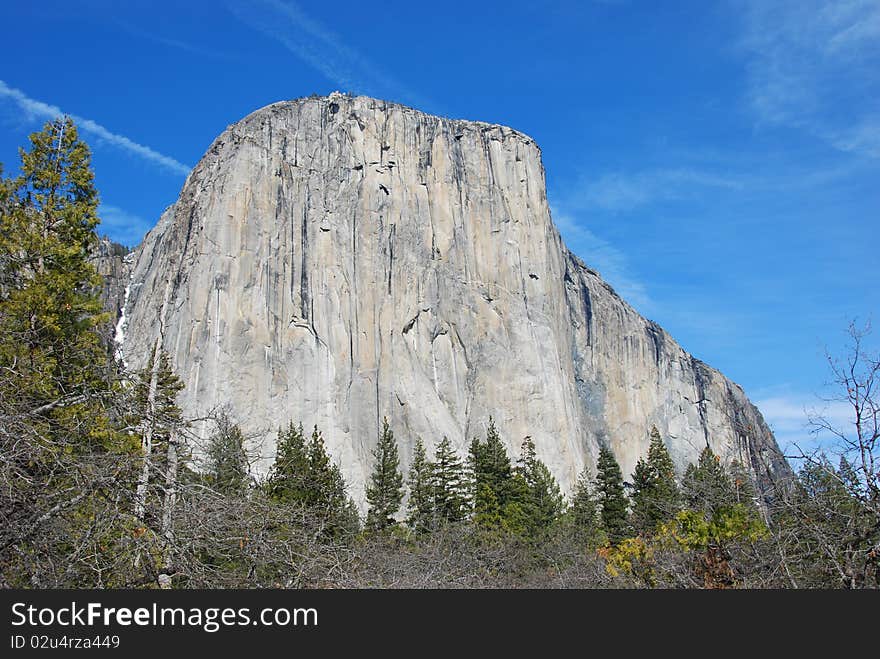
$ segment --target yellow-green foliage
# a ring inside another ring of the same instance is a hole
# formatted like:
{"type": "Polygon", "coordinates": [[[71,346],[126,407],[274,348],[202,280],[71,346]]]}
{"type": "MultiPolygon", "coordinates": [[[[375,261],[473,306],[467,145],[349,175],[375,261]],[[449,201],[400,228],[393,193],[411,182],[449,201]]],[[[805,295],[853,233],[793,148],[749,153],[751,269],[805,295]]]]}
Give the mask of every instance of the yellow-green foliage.
{"type": "Polygon", "coordinates": [[[719,508],[710,518],[703,511],[685,510],[678,513],[673,519],[659,525],[654,534],[627,538],[614,545],[606,545],[597,551],[605,561],[606,571],[613,577],[630,577],[650,587],[655,586],[659,577],[657,563],[661,553],[665,556],[678,555],[685,558],[694,554],[701,555],[713,548],[723,547],[732,542],[755,542],[767,536],[769,531],[753,510],[741,504],[719,508]]]}
{"type": "Polygon", "coordinates": [[[710,517],[699,511],[687,510],[679,512],[673,520],[660,525],[655,538],[666,547],[674,545],[688,551],[704,550],[711,545],[721,545],[733,541],[742,541],[753,542],[765,537],[768,533],[767,528],[754,512],[741,504],[723,507],[710,517]]]}
{"type": "Polygon", "coordinates": [[[653,564],[656,547],[652,540],[638,536],[624,539],[616,545],[603,547],[599,551],[599,555],[605,559],[607,572],[615,578],[622,575],[631,576],[637,576],[649,584],[653,586],[654,576],[653,564]]]}

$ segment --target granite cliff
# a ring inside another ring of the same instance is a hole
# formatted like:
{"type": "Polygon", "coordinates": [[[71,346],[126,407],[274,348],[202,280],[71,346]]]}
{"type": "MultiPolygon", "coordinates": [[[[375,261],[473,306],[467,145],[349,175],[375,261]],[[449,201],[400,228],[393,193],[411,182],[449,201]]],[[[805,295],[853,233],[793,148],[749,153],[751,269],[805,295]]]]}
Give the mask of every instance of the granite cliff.
{"type": "Polygon", "coordinates": [[[421,436],[429,450],[446,435],[464,455],[472,436],[482,435],[492,414],[514,457],[525,435],[533,437],[539,455],[567,491],[584,465],[594,463],[600,444],[611,446],[627,475],[647,449],[651,424],[658,426],[680,470],[707,445],[724,458],[741,460],[762,480],[789,469],[763,419],[739,386],[683,350],[661,327],[637,314],[601,277],[566,249],[550,216],[539,147],[524,134],[503,126],[441,118],[373,98],[333,95],[277,103],[258,110],[221,133],[188,177],[178,200],[130,255],[114,254],[107,306],[117,311],[117,350],[131,369],[143,366],[158,337],[186,385],[179,401],[190,416],[224,404],[253,439],[259,473],[265,472],[273,460],[275,430],[290,419],[319,425],[355,496],[361,503],[381,420],[387,415],[400,442],[403,467],[408,467],[415,438],[421,436]]]}

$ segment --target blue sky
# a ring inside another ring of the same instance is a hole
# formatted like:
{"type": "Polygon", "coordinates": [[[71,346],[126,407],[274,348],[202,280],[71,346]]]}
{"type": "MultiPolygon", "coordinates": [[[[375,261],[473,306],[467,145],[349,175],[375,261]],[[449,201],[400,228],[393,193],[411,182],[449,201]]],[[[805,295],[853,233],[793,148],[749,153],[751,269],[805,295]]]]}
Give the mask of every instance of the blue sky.
{"type": "Polygon", "coordinates": [[[784,448],[805,437],[805,410],[817,409],[844,421],[843,409],[821,403],[827,373],[822,352],[842,350],[849,320],[879,320],[880,267],[880,0],[666,2],[613,0],[589,2],[291,2],[287,0],[143,1],[0,3],[0,162],[14,172],[18,146],[55,111],[74,115],[93,150],[105,233],[134,245],[178,194],[186,172],[226,126],[269,102],[339,89],[399,101],[436,114],[510,125],[534,137],[542,148],[553,215],[571,249],[603,274],[639,311],[663,325],[685,348],[741,384],[766,415],[784,448]]]}

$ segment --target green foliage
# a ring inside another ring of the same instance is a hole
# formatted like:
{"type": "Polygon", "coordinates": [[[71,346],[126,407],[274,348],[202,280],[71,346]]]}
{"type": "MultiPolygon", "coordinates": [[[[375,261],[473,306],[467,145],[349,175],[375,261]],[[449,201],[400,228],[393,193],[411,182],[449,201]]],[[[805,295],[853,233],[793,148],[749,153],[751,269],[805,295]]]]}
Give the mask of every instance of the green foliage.
{"type": "Polygon", "coordinates": [[[616,577],[623,575],[634,578],[636,582],[652,588],[656,585],[657,572],[655,566],[656,543],[650,538],[638,536],[623,539],[615,545],[601,547],[598,552],[606,562],[606,570],[611,576],[616,577]]]}
{"type": "Polygon", "coordinates": [[[468,460],[468,465],[471,475],[472,496],[476,499],[484,489],[483,485],[487,486],[498,503],[502,507],[511,501],[511,480],[513,476],[512,464],[492,418],[490,416],[485,443],[475,437],[471,443],[468,460]]]}
{"type": "Polygon", "coordinates": [[[473,522],[485,531],[496,533],[507,532],[533,539],[543,535],[562,513],[562,497],[558,485],[545,465],[536,457],[534,444],[529,436],[523,441],[522,456],[514,469],[493,419],[490,417],[485,442],[474,439],[470,445],[469,462],[474,510],[473,522]]]}
{"type": "Polygon", "coordinates": [[[681,497],[675,478],[674,465],[656,427],[652,427],[650,444],[647,459],[640,459],[637,463],[632,477],[633,491],[631,496],[633,525],[638,532],[649,532],[654,530],[658,524],[672,518],[681,507],[681,497]]]}
{"type": "Polygon", "coordinates": [[[359,530],[359,519],[354,504],[347,495],[345,483],[338,466],[332,463],[325,447],[322,435],[316,425],[310,438],[306,440],[301,426],[294,426],[291,422],[286,431],[279,431],[276,460],[264,484],[265,491],[271,499],[283,503],[293,503],[306,507],[325,519],[327,531],[330,535],[350,534],[359,530]]]}
{"type": "Polygon", "coordinates": [[[706,588],[723,588],[735,585],[736,577],[730,562],[732,546],[744,543],[753,543],[767,535],[767,529],[751,496],[750,486],[740,466],[734,465],[730,470],[726,469],[717,455],[707,446],[701,453],[696,465],[689,465],[682,483],[682,488],[687,508],[676,515],[673,521],[665,524],[657,533],[660,540],[671,540],[682,549],[697,554],[700,558],[694,565],[695,573],[701,577],[706,588]]]}
{"type": "Polygon", "coordinates": [[[41,587],[93,582],[93,574],[106,575],[106,582],[117,583],[112,575],[124,562],[108,549],[125,545],[126,519],[119,511],[120,487],[128,487],[135,472],[131,459],[137,450],[136,438],[120,431],[109,411],[121,393],[112,380],[108,357],[97,329],[108,320],[98,296],[100,280],[88,257],[96,239],[98,196],[93,184],[89,150],[70,119],[57,119],[30,136],[30,149],[22,150],[19,176],[0,179],[0,456],[0,479],[4,484],[0,496],[0,563],[3,583],[41,587]]]}
{"type": "Polygon", "coordinates": [[[216,418],[216,429],[209,439],[206,460],[205,478],[209,485],[218,491],[229,495],[242,494],[247,489],[249,482],[249,467],[244,437],[239,427],[230,420],[224,413],[216,418]]]}
{"type": "Polygon", "coordinates": [[[680,546],[687,550],[704,550],[713,546],[720,546],[733,540],[755,541],[766,535],[766,526],[743,504],[734,504],[718,510],[717,514],[707,517],[699,511],[685,510],[678,513],[674,519],[674,524],[670,525],[668,530],[680,546]]]}
{"type": "Polygon", "coordinates": [[[346,486],[339,467],[331,462],[324,443],[322,435],[316,425],[308,443],[309,468],[308,473],[309,489],[307,493],[306,503],[318,509],[322,510],[338,524],[342,530],[355,531],[359,525],[356,513],[352,515],[355,506],[346,493],[346,486]]]}
{"type": "Polygon", "coordinates": [[[521,488],[522,493],[518,498],[524,517],[526,534],[533,539],[543,537],[562,514],[564,501],[558,484],[544,463],[537,458],[535,445],[531,437],[526,437],[522,445],[521,456],[516,469],[516,480],[522,483],[521,488]]]}
{"type": "Polygon", "coordinates": [[[600,503],[593,491],[593,483],[588,469],[584,468],[578,478],[572,497],[571,505],[567,513],[567,518],[572,526],[576,537],[582,541],[588,541],[596,539],[601,535],[600,503]]]}
{"type": "Polygon", "coordinates": [[[465,519],[469,511],[468,485],[464,466],[461,460],[452,447],[448,438],[444,437],[436,449],[432,472],[432,487],[434,499],[434,508],[438,522],[450,523],[457,522],[465,519]]]}
{"type": "MultiPolygon", "coordinates": [[[[768,536],[768,531],[751,500],[741,502],[736,499],[736,478],[727,472],[711,452],[704,452],[701,461],[688,470],[688,485],[692,503],[696,501],[695,492],[699,491],[713,498],[700,504],[661,518],[644,533],[621,541],[614,546],[601,548],[600,553],[606,561],[606,568],[611,576],[624,576],[641,586],[655,587],[659,585],[701,585],[706,588],[728,588],[739,584],[733,556],[742,556],[744,547],[756,548],[758,543],[768,536]]],[[[634,478],[642,493],[652,490],[648,461],[640,461],[641,467],[636,469],[638,478],[634,478]]],[[[664,464],[665,460],[655,459],[654,464],[664,464]]]]}
{"type": "Polygon", "coordinates": [[[700,454],[697,464],[688,466],[682,484],[682,488],[686,504],[689,508],[703,511],[709,514],[714,513],[718,508],[729,504],[736,499],[734,484],[719,457],[707,446],[700,454]]]}
{"type": "Polygon", "coordinates": [[[861,486],[850,463],[842,455],[838,468],[822,455],[805,462],[798,474],[798,478],[777,509],[774,522],[781,547],[787,559],[786,566],[791,579],[801,587],[843,588],[880,587],[880,526],[876,512],[871,510],[871,500],[863,500],[858,496],[861,486]]]}
{"type": "Polygon", "coordinates": [[[177,395],[185,386],[172,369],[169,355],[163,350],[158,350],[159,361],[156,377],[156,385],[152,407],[149,401],[155,354],[144,368],[134,374],[130,395],[131,400],[128,406],[128,427],[137,427],[142,434],[146,427],[150,425],[152,432],[152,444],[158,448],[168,440],[172,432],[183,424],[182,413],[176,401],[177,395]]]}
{"type": "Polygon", "coordinates": [[[595,489],[601,509],[600,515],[602,527],[610,542],[615,544],[629,535],[628,512],[628,506],[621,469],[610,449],[602,446],[597,462],[597,471],[595,483],[595,489]]]}
{"type": "Polygon", "coordinates": [[[418,438],[415,443],[412,463],[407,478],[409,497],[407,505],[407,524],[411,530],[418,534],[424,533],[432,529],[434,525],[435,515],[433,480],[433,465],[427,458],[422,440],[418,438]]]}
{"type": "Polygon", "coordinates": [[[4,180],[0,190],[0,391],[4,416],[27,415],[29,426],[46,446],[65,446],[77,451],[97,443],[112,449],[121,439],[111,430],[102,399],[109,394],[107,359],[96,328],[108,320],[98,297],[99,276],[89,261],[89,251],[96,241],[98,195],[94,187],[88,147],[78,137],[76,128],[70,118],[48,122],[42,131],[30,135],[31,149],[21,151],[21,173],[15,180],[4,180]]]}
{"type": "Polygon", "coordinates": [[[508,527],[500,504],[495,493],[487,483],[482,483],[474,496],[474,507],[472,520],[475,526],[486,532],[493,533],[500,533],[508,527]]]}
{"type": "Polygon", "coordinates": [[[398,447],[388,423],[387,418],[383,418],[383,427],[379,442],[373,453],[375,462],[369,485],[366,490],[366,497],[369,507],[366,522],[366,529],[376,532],[382,531],[396,523],[394,517],[400,507],[403,497],[403,476],[399,469],[399,456],[398,447]]]}
{"type": "Polygon", "coordinates": [[[305,503],[314,499],[310,490],[310,465],[308,448],[301,423],[296,427],[291,421],[286,429],[279,429],[276,444],[276,457],[264,485],[265,492],[272,498],[281,501],[297,501],[305,503]]]}

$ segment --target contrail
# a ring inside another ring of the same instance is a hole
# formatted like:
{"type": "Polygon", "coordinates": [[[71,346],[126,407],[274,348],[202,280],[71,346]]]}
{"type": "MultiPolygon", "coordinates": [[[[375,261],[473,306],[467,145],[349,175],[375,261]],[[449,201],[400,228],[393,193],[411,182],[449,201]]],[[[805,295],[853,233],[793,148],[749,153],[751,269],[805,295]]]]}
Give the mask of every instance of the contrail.
{"type": "Polygon", "coordinates": [[[35,116],[51,119],[66,115],[71,117],[80,129],[116,146],[161,166],[177,174],[187,175],[190,171],[191,167],[141,144],[137,143],[126,137],[112,132],[101,125],[91,120],[64,112],[58,107],[31,98],[19,90],[8,86],[4,81],[0,80],[0,97],[10,98],[28,113],[35,116]]]}
{"type": "Polygon", "coordinates": [[[386,74],[363,54],[346,44],[341,37],[310,16],[294,2],[283,2],[279,0],[262,0],[257,4],[261,10],[255,10],[253,3],[243,6],[238,2],[230,0],[226,6],[237,19],[254,29],[279,42],[282,46],[340,87],[342,91],[358,92],[391,97],[421,107],[426,107],[430,104],[386,74]]]}

